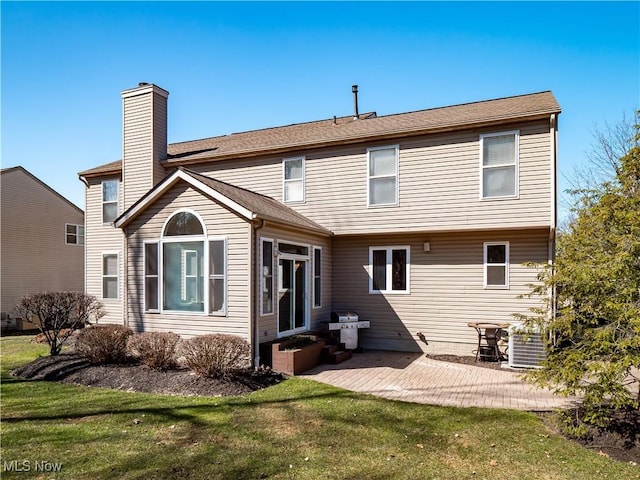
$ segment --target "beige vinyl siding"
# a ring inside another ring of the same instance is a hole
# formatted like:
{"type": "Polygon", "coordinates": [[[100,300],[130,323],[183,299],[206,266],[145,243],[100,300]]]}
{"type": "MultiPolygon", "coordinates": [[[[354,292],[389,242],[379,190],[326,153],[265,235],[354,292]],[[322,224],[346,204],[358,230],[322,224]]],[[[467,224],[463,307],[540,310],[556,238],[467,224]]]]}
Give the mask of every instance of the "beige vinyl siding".
{"type": "Polygon", "coordinates": [[[160,164],[160,160],[166,156],[166,100],[162,99],[157,94],[147,93],[122,99],[124,103],[123,154],[123,175],[125,186],[123,207],[128,208],[165,176],[165,170],[160,164]]]}
{"type": "Polygon", "coordinates": [[[2,284],[0,290],[1,302],[0,311],[13,314],[15,306],[24,295],[46,291],[84,291],[84,245],[66,245],[65,224],[84,225],[84,213],[21,168],[12,169],[8,169],[0,175],[1,236],[0,249],[0,259],[2,284]]]}
{"type": "Polygon", "coordinates": [[[217,333],[238,335],[248,340],[250,339],[250,316],[248,295],[251,270],[248,264],[250,247],[251,225],[244,220],[204,195],[183,183],[179,183],[168,191],[157,201],[126,227],[128,248],[128,324],[135,331],[171,331],[179,334],[186,338],[197,335],[217,333]],[[208,237],[227,237],[227,316],[183,313],[181,314],[151,313],[144,312],[144,241],[159,241],[164,224],[178,209],[188,209],[198,214],[204,222],[208,237]]]}
{"type": "Polygon", "coordinates": [[[351,236],[333,238],[333,309],[338,310],[356,310],[362,319],[371,321],[371,328],[360,332],[364,347],[397,350],[457,353],[470,355],[477,339],[475,331],[467,326],[468,322],[488,321],[493,322],[514,322],[513,313],[527,313],[528,308],[536,304],[536,300],[516,297],[529,292],[528,284],[536,282],[537,270],[526,266],[526,262],[546,262],[548,257],[548,229],[526,231],[489,231],[403,235],[351,236]],[[410,244],[410,294],[369,294],[368,257],[370,246],[389,246],[410,244]],[[483,285],[483,243],[492,242],[510,242],[509,289],[485,289],[483,285]],[[420,331],[424,335],[429,345],[422,343],[417,336],[420,331]],[[424,242],[430,242],[430,251],[424,252],[424,242]]]}
{"type": "MultiPolygon", "coordinates": [[[[273,249],[277,252],[278,241],[286,243],[290,242],[309,246],[308,279],[309,290],[308,295],[308,306],[310,313],[310,330],[322,330],[327,327],[322,322],[328,322],[330,318],[332,295],[332,247],[331,238],[306,233],[285,228],[267,223],[265,227],[258,231],[258,246],[260,237],[274,241],[273,249]],[[322,248],[322,302],[320,308],[313,308],[312,292],[313,288],[313,246],[322,248]]],[[[278,260],[275,256],[274,261],[274,310],[273,314],[258,316],[259,322],[259,344],[274,340],[278,337],[277,326],[278,304],[278,260]]],[[[259,292],[260,278],[256,284],[259,292]]],[[[255,261],[260,261],[259,255],[255,261]]],[[[259,295],[256,301],[260,301],[259,295]]]]}
{"type": "MultiPolygon", "coordinates": [[[[549,121],[539,121],[504,126],[498,129],[473,130],[440,134],[386,143],[365,144],[297,153],[305,155],[305,202],[290,204],[293,208],[337,234],[413,231],[472,230],[483,228],[521,228],[549,226],[551,215],[551,199],[553,195],[549,121]],[[481,177],[479,136],[482,134],[519,129],[519,199],[480,199],[480,185],[481,177]],[[367,148],[399,144],[399,206],[367,207],[367,148]]],[[[282,157],[271,156],[252,160],[225,161],[192,167],[200,172],[226,182],[282,200],[282,157]]]]}
{"type": "Polygon", "coordinates": [[[98,179],[91,179],[85,191],[86,205],[86,281],[85,286],[87,294],[93,295],[103,303],[106,314],[99,323],[108,323],[123,324],[124,320],[123,300],[125,292],[123,279],[124,275],[123,234],[121,230],[109,224],[102,224],[102,180],[118,180],[118,216],[123,212],[123,192],[122,183],[118,177],[106,177],[98,179]],[[118,299],[103,299],[102,280],[102,259],[104,253],[118,253],[118,299]]]}

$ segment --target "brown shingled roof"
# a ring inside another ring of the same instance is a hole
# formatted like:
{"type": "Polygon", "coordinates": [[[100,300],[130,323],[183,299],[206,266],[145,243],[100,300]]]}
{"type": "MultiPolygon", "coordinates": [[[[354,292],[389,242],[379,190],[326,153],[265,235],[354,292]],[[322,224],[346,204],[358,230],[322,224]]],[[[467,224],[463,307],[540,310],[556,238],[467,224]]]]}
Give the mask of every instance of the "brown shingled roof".
{"type": "Polygon", "coordinates": [[[179,167],[174,172],[166,177],[149,191],[121,215],[115,222],[116,226],[121,227],[125,226],[140,214],[169,188],[181,180],[187,182],[193,187],[211,195],[219,201],[242,216],[248,221],[259,219],[270,221],[283,225],[292,226],[303,230],[315,232],[328,237],[332,232],[285,205],[270,197],[247,190],[192,171],[183,167],[179,167]]]}
{"type": "MultiPolygon", "coordinates": [[[[533,119],[560,113],[560,106],[550,91],[397,114],[378,116],[371,114],[362,115],[360,120],[354,120],[351,116],[245,132],[172,144],[168,145],[168,157],[164,165],[169,166],[252,156],[260,154],[273,154],[308,148],[359,142],[364,140],[387,139],[488,125],[505,123],[515,120],[533,119]]],[[[102,174],[105,168],[118,168],[117,162],[80,173],[81,177],[102,174]]]]}

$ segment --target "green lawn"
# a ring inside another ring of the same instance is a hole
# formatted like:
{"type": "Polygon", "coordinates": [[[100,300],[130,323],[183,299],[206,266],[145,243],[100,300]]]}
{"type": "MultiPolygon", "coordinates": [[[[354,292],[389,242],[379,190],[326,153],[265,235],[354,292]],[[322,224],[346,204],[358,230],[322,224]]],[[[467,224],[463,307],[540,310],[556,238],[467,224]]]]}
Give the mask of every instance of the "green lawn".
{"type": "Polygon", "coordinates": [[[260,479],[472,479],[640,479],[640,468],[615,462],[548,432],[535,415],[521,412],[472,408],[445,408],[389,401],[295,378],[245,397],[203,398],[151,395],[16,379],[8,375],[9,370],[47,352],[44,346],[31,344],[27,337],[7,337],[0,340],[2,367],[2,450],[1,478],[84,479],[260,479]],[[56,463],[62,464],[59,472],[42,472],[56,463]]]}

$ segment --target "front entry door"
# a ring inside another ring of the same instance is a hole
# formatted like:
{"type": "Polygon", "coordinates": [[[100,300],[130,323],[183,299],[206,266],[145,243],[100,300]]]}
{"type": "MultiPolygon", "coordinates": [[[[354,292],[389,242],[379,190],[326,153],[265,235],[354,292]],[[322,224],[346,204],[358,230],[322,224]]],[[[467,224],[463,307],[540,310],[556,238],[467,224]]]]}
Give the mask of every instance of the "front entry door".
{"type": "Polygon", "coordinates": [[[281,257],[279,260],[279,298],[278,321],[278,332],[280,335],[293,333],[306,329],[307,308],[306,304],[307,294],[307,261],[293,258],[281,257]]]}

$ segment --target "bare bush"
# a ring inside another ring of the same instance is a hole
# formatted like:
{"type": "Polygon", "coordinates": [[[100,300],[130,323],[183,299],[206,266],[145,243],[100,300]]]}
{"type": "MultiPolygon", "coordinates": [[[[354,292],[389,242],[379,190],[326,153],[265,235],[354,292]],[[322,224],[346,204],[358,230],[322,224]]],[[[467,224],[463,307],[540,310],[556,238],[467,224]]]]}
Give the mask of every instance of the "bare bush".
{"type": "Polygon", "coordinates": [[[213,377],[217,376],[222,377],[229,376],[238,371],[250,367],[250,346],[243,338],[233,335],[214,334],[195,337],[181,342],[180,354],[185,365],[200,376],[213,377]]]}
{"type": "Polygon", "coordinates": [[[127,360],[127,340],[133,333],[131,329],[120,325],[101,325],[84,329],[78,335],[75,345],[75,351],[84,356],[92,363],[99,364],[112,364],[125,363],[127,360]]]}
{"type": "Polygon", "coordinates": [[[144,332],[146,333],[135,334],[128,339],[128,349],[130,354],[149,367],[159,370],[167,370],[176,366],[176,348],[180,339],[180,335],[170,332],[144,332]]]}
{"type": "Polygon", "coordinates": [[[65,344],[75,330],[93,322],[97,322],[104,314],[103,305],[93,296],[78,292],[44,292],[24,296],[15,308],[17,314],[26,320],[36,325],[50,346],[50,355],[58,355],[65,344]]]}

